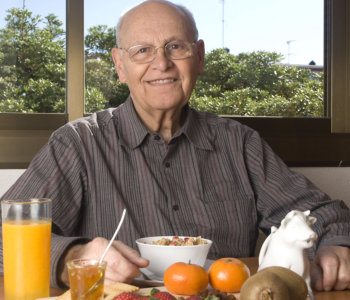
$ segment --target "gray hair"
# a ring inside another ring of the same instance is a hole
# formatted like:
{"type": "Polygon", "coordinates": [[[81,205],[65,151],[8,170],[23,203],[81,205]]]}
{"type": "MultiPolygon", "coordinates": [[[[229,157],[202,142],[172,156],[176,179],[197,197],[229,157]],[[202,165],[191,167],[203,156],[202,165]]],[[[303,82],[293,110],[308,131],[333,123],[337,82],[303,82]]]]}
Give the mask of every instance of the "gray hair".
{"type": "MultiPolygon", "coordinates": [[[[143,2],[143,3],[148,2],[157,2],[167,4],[171,6],[176,8],[183,16],[184,18],[188,20],[192,28],[192,29],[194,36],[194,40],[197,41],[198,39],[198,30],[193,15],[185,6],[173,3],[169,1],[165,0],[148,0],[143,2]]],[[[123,13],[121,17],[120,17],[116,27],[116,43],[117,47],[120,47],[121,43],[121,31],[125,18],[127,14],[138,6],[139,5],[137,5],[123,13]]]]}

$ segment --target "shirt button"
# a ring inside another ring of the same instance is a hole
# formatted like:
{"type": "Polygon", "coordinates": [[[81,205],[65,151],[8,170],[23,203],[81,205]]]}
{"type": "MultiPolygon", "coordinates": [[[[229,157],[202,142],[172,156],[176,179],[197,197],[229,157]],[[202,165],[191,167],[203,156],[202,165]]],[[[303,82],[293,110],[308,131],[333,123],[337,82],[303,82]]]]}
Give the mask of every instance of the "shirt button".
{"type": "Polygon", "coordinates": [[[169,168],[170,167],[170,163],[168,162],[166,162],[165,165],[166,168],[169,168]]]}
{"type": "Polygon", "coordinates": [[[179,206],[177,205],[173,205],[173,207],[172,207],[174,211],[178,211],[179,210],[179,206]]]}
{"type": "Polygon", "coordinates": [[[159,141],[160,140],[160,136],[159,135],[155,135],[154,138],[154,140],[159,141]]]}

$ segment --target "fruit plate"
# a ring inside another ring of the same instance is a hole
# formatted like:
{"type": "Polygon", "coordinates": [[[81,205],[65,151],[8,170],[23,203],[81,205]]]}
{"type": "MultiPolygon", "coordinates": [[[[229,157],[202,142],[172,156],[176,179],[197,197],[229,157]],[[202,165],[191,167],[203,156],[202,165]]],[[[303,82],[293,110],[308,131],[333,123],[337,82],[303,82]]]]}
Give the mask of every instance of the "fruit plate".
{"type": "MultiPolygon", "coordinates": [[[[151,291],[152,291],[153,287],[148,287],[150,288],[144,288],[140,289],[137,293],[145,296],[150,295],[151,291]]],[[[160,287],[156,287],[161,291],[167,291],[166,287],[164,286],[160,287]]],[[[176,295],[174,295],[176,298],[181,297],[185,299],[190,296],[176,295]]],[[[239,293],[233,293],[233,295],[237,298],[235,299],[239,299],[239,293]]]]}
{"type": "MultiPolygon", "coordinates": [[[[140,294],[145,296],[150,295],[151,291],[154,287],[149,287],[145,288],[141,288],[138,292],[137,290],[137,294],[140,294]]],[[[59,297],[51,297],[47,298],[43,298],[37,299],[35,300],[55,300],[59,297]]],[[[160,290],[161,291],[166,291],[168,290],[164,287],[166,286],[161,286],[156,288],[160,290]]],[[[234,293],[234,296],[237,298],[235,299],[239,299],[239,293],[234,293]]],[[[175,295],[173,296],[177,297],[181,297],[180,296],[186,299],[187,296],[175,295]]]]}
{"type": "MultiPolygon", "coordinates": [[[[151,291],[154,287],[149,287],[145,288],[141,288],[138,292],[137,290],[137,294],[146,295],[144,296],[150,295],[151,291]]],[[[58,297],[51,297],[47,298],[43,298],[37,299],[35,300],[57,300],[58,297]]],[[[160,287],[156,287],[161,291],[167,291],[167,290],[164,285],[160,287]]],[[[240,293],[234,293],[233,295],[235,296],[237,300],[239,300],[240,293]]],[[[174,296],[178,298],[178,297],[182,297],[182,298],[186,299],[187,296],[175,295],[174,296]]],[[[307,296],[307,300],[310,300],[309,296],[308,298],[307,296]]]]}

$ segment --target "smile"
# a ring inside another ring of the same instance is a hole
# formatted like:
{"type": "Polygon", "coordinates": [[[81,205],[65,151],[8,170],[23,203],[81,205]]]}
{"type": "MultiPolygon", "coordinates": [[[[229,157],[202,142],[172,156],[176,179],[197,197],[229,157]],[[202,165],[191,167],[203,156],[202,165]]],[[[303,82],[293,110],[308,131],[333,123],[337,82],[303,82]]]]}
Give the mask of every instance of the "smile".
{"type": "Polygon", "coordinates": [[[175,79],[158,79],[160,80],[156,80],[148,81],[148,83],[153,84],[163,84],[175,82],[175,79]]]}

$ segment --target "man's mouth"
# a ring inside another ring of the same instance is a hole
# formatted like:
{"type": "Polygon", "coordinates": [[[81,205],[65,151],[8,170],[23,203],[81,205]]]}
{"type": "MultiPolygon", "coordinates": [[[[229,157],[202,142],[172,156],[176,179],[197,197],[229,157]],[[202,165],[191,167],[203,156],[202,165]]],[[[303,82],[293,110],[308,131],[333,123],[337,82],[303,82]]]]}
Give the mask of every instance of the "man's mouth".
{"type": "Polygon", "coordinates": [[[161,79],[148,81],[148,83],[153,84],[162,84],[171,83],[176,81],[176,79],[172,78],[168,78],[170,79],[161,79]]]}

